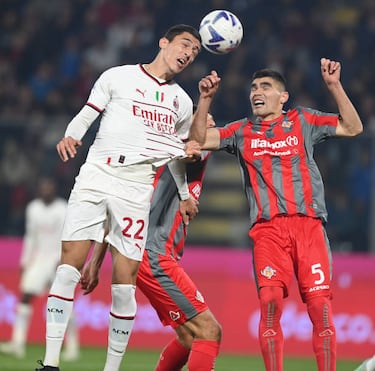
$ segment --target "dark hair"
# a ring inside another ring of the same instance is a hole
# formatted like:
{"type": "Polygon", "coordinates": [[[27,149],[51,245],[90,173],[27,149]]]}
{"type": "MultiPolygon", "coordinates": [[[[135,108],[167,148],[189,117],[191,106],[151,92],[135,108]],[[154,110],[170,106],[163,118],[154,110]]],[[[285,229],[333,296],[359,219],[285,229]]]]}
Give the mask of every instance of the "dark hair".
{"type": "Polygon", "coordinates": [[[284,91],[286,88],[286,81],[283,75],[279,72],[278,71],[266,68],[264,69],[262,69],[255,72],[254,73],[252,77],[252,81],[258,78],[269,77],[280,83],[283,87],[284,91]]]}
{"type": "Polygon", "coordinates": [[[169,28],[164,35],[164,37],[171,41],[175,38],[175,36],[179,35],[185,32],[189,33],[201,42],[201,38],[199,33],[198,30],[193,27],[189,25],[183,24],[178,24],[169,28]]]}

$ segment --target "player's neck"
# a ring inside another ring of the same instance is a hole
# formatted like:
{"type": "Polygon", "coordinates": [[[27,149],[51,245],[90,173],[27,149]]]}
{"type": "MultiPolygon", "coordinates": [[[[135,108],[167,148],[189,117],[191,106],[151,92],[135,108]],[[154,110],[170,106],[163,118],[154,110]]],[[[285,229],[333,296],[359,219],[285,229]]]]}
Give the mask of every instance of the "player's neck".
{"type": "Polygon", "coordinates": [[[166,81],[170,80],[174,77],[166,71],[165,72],[165,68],[161,68],[158,64],[158,63],[154,61],[148,64],[144,64],[142,65],[145,71],[150,75],[157,79],[166,81]]]}

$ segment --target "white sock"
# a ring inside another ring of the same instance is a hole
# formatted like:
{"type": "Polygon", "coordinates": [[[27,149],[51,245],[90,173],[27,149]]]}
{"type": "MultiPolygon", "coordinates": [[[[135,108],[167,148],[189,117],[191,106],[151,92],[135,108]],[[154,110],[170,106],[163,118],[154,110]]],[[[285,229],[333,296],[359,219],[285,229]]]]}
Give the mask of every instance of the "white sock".
{"type": "Polygon", "coordinates": [[[12,343],[16,346],[24,349],[25,346],[30,319],[32,312],[32,308],[30,304],[23,303],[19,303],[17,306],[15,322],[14,323],[12,335],[12,343]]]}
{"type": "Polygon", "coordinates": [[[131,333],[134,321],[137,306],[135,298],[135,286],[128,284],[112,284],[112,304],[109,322],[109,330],[107,356],[104,371],[118,371],[120,367],[131,333]]]}
{"type": "Polygon", "coordinates": [[[366,365],[367,370],[370,371],[374,371],[375,369],[375,356],[373,356],[373,357],[369,359],[366,365]]]}
{"type": "Polygon", "coordinates": [[[79,350],[79,333],[75,318],[74,311],[73,311],[70,318],[68,322],[66,333],[65,350],[68,353],[77,354],[78,356],[79,350]]]}
{"type": "Polygon", "coordinates": [[[72,266],[64,264],[57,267],[56,275],[48,297],[47,304],[46,342],[46,351],[44,360],[44,364],[57,367],[59,363],[61,349],[68,321],[71,315],[73,308],[74,291],[79,281],[81,276],[78,270],[72,266]]]}

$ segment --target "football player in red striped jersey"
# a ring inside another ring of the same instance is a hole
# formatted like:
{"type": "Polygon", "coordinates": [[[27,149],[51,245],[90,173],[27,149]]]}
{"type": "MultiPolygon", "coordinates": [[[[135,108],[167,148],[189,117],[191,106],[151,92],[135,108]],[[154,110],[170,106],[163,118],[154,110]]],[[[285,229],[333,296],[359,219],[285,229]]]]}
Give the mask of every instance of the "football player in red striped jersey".
{"type": "MultiPolygon", "coordinates": [[[[322,177],[313,158],[313,146],[330,138],[339,137],[354,137],[362,132],[363,126],[357,111],[345,91],[340,81],[341,63],[322,57],[320,64],[322,78],[337,105],[337,114],[325,113],[311,108],[299,107],[286,111],[282,108],[289,98],[284,77],[277,71],[266,69],[255,72],[251,82],[249,99],[255,118],[238,120],[228,124],[224,128],[209,128],[202,148],[209,150],[224,150],[237,156],[241,168],[244,188],[250,210],[250,228],[249,235],[253,245],[254,274],[255,274],[260,305],[259,340],[266,371],[283,371],[283,334],[280,320],[283,310],[283,299],[287,297],[291,281],[296,275],[301,296],[313,326],[312,343],[319,371],[336,371],[336,332],[333,320],[331,302],[332,296],[331,287],[332,267],[330,247],[325,228],[327,218],[322,177]]],[[[209,109],[210,101],[206,99],[198,104],[197,115],[202,121],[209,109]]]]}

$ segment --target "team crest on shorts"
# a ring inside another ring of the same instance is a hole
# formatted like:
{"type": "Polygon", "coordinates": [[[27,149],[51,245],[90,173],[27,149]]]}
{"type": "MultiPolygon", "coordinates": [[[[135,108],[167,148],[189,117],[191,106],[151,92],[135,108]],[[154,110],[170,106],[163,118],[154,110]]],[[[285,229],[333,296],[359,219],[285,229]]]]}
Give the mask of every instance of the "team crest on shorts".
{"type": "Polygon", "coordinates": [[[180,313],[178,312],[173,311],[169,311],[170,318],[174,321],[177,321],[180,317],[180,313]]]}
{"type": "Polygon", "coordinates": [[[274,276],[276,276],[276,270],[269,266],[266,266],[260,273],[267,278],[270,279],[274,276]]]}

